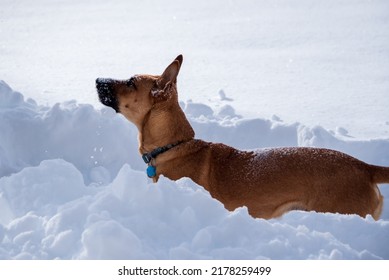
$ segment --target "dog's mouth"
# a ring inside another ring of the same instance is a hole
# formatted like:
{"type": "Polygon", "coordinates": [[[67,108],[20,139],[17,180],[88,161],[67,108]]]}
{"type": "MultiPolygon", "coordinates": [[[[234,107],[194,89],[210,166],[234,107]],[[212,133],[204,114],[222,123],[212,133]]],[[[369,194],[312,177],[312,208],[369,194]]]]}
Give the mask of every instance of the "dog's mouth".
{"type": "Polygon", "coordinates": [[[97,78],[96,81],[96,87],[100,102],[103,104],[112,108],[118,113],[119,111],[118,104],[118,100],[116,95],[113,89],[114,81],[115,80],[103,78],[97,78]]]}

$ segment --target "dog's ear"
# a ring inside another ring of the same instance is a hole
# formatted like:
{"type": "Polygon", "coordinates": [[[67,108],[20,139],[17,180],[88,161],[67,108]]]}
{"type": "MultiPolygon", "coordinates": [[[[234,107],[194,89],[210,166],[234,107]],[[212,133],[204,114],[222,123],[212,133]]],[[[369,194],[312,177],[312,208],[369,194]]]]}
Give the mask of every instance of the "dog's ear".
{"type": "Polygon", "coordinates": [[[176,61],[177,60],[179,62],[180,66],[180,68],[183,62],[183,55],[181,54],[177,56],[175,60],[176,61]]]}
{"type": "Polygon", "coordinates": [[[181,65],[183,61],[183,56],[179,55],[164,71],[163,73],[157,81],[155,89],[154,87],[151,92],[154,97],[158,97],[163,99],[167,98],[170,92],[169,89],[171,85],[176,83],[177,78],[181,65]]]}
{"type": "Polygon", "coordinates": [[[181,66],[183,61],[183,56],[181,55],[179,55],[165,70],[161,76],[158,82],[158,84],[161,89],[163,89],[170,83],[176,83],[176,80],[181,66]]]}

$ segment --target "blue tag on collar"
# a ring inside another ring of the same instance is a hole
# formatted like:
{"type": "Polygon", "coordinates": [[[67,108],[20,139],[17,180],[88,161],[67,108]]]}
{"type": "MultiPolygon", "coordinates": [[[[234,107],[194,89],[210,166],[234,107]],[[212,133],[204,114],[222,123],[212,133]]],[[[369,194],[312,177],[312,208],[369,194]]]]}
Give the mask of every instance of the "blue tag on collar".
{"type": "Polygon", "coordinates": [[[154,166],[150,165],[149,165],[146,170],[147,176],[150,178],[152,178],[156,176],[156,168],[154,166]]]}

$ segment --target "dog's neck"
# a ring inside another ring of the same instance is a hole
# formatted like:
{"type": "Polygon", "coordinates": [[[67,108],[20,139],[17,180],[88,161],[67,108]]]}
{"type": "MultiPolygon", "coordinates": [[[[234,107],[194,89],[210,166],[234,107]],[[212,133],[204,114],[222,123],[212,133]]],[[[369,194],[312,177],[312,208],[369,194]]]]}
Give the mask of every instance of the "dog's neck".
{"type": "Polygon", "coordinates": [[[177,101],[168,104],[164,103],[155,105],[145,118],[142,126],[139,131],[139,150],[141,154],[150,152],[158,147],[160,147],[175,143],[188,141],[193,139],[195,134],[194,131],[177,101]]]}

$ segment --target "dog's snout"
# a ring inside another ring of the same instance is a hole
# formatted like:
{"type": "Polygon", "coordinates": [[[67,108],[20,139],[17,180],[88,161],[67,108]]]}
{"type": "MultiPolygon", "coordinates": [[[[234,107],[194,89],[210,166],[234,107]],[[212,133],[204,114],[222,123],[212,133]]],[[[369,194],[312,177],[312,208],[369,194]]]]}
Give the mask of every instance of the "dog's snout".
{"type": "Polygon", "coordinates": [[[113,80],[111,79],[101,78],[97,78],[96,81],[96,87],[99,93],[102,92],[104,92],[112,90],[113,80]]]}
{"type": "Polygon", "coordinates": [[[105,78],[97,78],[96,81],[96,87],[99,98],[101,103],[112,108],[117,112],[119,112],[118,103],[117,97],[113,87],[114,83],[114,80],[105,78]]]}

